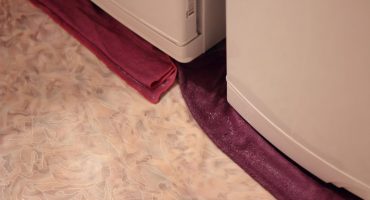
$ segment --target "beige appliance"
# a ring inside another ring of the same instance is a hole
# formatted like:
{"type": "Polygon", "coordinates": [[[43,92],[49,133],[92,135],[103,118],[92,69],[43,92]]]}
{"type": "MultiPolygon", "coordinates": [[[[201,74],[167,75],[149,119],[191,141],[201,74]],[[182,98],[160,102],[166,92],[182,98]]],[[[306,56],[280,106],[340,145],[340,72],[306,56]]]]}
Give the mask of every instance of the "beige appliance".
{"type": "Polygon", "coordinates": [[[225,0],[91,0],[97,5],[123,24],[148,41],[175,59],[181,62],[189,62],[204,52],[225,37],[225,0]]]}
{"type": "Polygon", "coordinates": [[[287,0],[230,0],[226,2],[227,12],[227,83],[228,100],[237,111],[249,122],[269,141],[302,166],[325,181],[347,189],[365,199],[370,199],[370,0],[301,0],[297,1],[287,0]]]}

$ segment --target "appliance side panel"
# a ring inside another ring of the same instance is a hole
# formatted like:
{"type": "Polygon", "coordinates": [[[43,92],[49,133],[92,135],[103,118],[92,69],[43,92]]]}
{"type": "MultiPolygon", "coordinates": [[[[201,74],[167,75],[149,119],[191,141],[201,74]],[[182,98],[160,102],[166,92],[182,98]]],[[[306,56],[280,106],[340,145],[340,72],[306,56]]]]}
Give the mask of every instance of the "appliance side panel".
{"type": "Polygon", "coordinates": [[[205,45],[205,49],[208,49],[226,37],[226,4],[225,0],[202,0],[203,2],[202,9],[203,7],[202,12],[201,14],[203,18],[202,28],[205,39],[204,44],[205,45]]]}
{"type": "Polygon", "coordinates": [[[122,12],[126,12],[140,21],[144,24],[156,31],[179,46],[184,46],[198,35],[197,28],[197,11],[196,0],[105,0],[115,4],[122,9],[122,12]]]}

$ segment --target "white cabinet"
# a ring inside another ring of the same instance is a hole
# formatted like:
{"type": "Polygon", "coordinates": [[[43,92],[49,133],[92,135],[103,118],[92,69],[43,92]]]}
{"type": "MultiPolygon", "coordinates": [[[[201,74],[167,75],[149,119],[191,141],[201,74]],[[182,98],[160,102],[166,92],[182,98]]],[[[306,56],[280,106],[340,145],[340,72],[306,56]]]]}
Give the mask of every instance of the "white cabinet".
{"type": "Polygon", "coordinates": [[[364,198],[370,199],[370,0],[302,0],[298,1],[282,0],[229,0],[227,4],[227,63],[228,99],[235,109],[268,140],[294,160],[307,169],[324,180],[346,188],[364,198]]]}
{"type": "Polygon", "coordinates": [[[180,62],[188,62],[203,53],[209,48],[225,37],[225,0],[91,0],[97,5],[123,24],[160,49],[180,62]]]}

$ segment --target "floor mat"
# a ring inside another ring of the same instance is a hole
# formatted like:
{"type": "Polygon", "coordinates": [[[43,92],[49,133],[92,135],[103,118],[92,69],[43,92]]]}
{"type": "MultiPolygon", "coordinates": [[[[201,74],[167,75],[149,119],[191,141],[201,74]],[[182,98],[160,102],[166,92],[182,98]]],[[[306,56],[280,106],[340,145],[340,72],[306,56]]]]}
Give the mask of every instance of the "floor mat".
{"type": "Polygon", "coordinates": [[[88,0],[59,1],[47,0],[29,0],[36,6],[40,8],[45,12],[66,30],[92,51],[113,71],[146,98],[153,103],[157,103],[161,95],[167,91],[175,81],[177,71],[176,68],[168,56],[141,38],[107,14],[88,0]]]}
{"type": "Polygon", "coordinates": [[[193,116],[204,131],[215,144],[272,194],[278,199],[284,199],[299,200],[308,199],[312,200],[331,199],[358,199],[345,191],[323,182],[308,173],[288,159],[270,144],[249,125],[228,103],[226,99],[226,53],[225,42],[223,42],[192,62],[187,64],[179,64],[179,77],[180,87],[184,98],[193,116]]]}

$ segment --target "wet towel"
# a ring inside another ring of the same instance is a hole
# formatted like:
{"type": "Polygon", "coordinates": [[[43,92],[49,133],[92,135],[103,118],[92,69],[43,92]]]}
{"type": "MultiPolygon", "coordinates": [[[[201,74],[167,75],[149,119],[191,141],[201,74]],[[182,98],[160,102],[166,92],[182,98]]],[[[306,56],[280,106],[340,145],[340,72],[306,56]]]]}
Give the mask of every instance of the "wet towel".
{"type": "Polygon", "coordinates": [[[167,91],[175,81],[177,70],[170,57],[131,31],[95,5],[90,0],[30,0],[35,6],[40,8],[72,35],[88,48],[112,70],[152,103],[157,103],[161,95],[167,91]]]}

